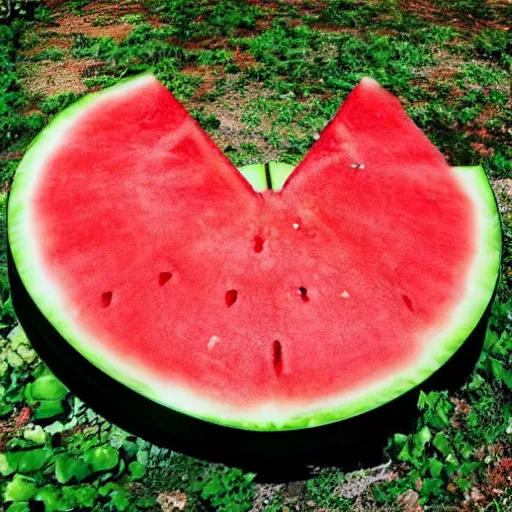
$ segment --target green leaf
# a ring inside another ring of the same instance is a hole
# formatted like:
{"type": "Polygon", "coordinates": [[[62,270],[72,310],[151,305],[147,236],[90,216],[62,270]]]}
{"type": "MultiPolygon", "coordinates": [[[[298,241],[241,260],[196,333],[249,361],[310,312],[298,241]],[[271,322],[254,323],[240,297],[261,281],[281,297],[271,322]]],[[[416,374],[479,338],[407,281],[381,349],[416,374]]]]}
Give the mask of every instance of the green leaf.
{"type": "Polygon", "coordinates": [[[408,444],[405,444],[400,451],[397,456],[399,460],[401,460],[407,462],[411,460],[411,455],[408,444]]]}
{"type": "Polygon", "coordinates": [[[459,463],[457,459],[454,455],[455,454],[451,453],[446,457],[445,461],[448,463],[456,464],[458,467],[459,463]]]}
{"type": "Polygon", "coordinates": [[[485,383],[485,379],[478,373],[474,373],[472,378],[467,387],[470,390],[477,390],[481,388],[485,383]]]}
{"type": "Polygon", "coordinates": [[[24,438],[36,444],[45,444],[46,440],[46,434],[42,427],[38,425],[34,427],[25,429],[23,433],[24,438]]]}
{"type": "Polygon", "coordinates": [[[124,459],[121,458],[119,462],[118,468],[116,474],[116,476],[120,476],[125,470],[126,468],[126,464],[124,460],[124,459]]]}
{"type": "Polygon", "coordinates": [[[445,470],[447,475],[450,476],[451,476],[457,472],[459,468],[459,463],[449,461],[445,463],[445,470]]]}
{"type": "Polygon", "coordinates": [[[441,428],[449,426],[449,418],[453,410],[454,406],[449,400],[445,392],[431,392],[427,394],[420,392],[420,396],[418,402],[418,407],[420,411],[424,411],[424,415],[423,415],[425,423],[436,428],[441,428]]]}
{"type": "Polygon", "coordinates": [[[75,498],[78,506],[92,508],[94,504],[98,494],[96,490],[90,485],[85,485],[87,486],[82,486],[75,489],[75,498]]]}
{"type": "Polygon", "coordinates": [[[62,510],[67,510],[63,506],[61,495],[59,491],[55,486],[49,485],[39,490],[35,496],[34,500],[43,502],[45,512],[56,512],[62,510]]]}
{"type": "Polygon", "coordinates": [[[444,467],[443,463],[437,459],[433,458],[431,458],[428,463],[429,469],[431,476],[435,478],[439,477],[444,467]]]}
{"type": "Polygon", "coordinates": [[[122,444],[122,446],[126,453],[126,455],[128,459],[132,459],[136,455],[138,448],[136,443],[128,440],[124,440],[122,444]]]}
{"type": "Polygon", "coordinates": [[[66,387],[53,375],[45,375],[40,377],[33,382],[31,392],[33,398],[37,400],[62,400],[67,395],[68,391],[66,387]]]}
{"type": "Polygon", "coordinates": [[[0,403],[0,418],[2,418],[6,416],[11,414],[14,408],[11,404],[4,403],[0,403]]]}
{"type": "Polygon", "coordinates": [[[137,461],[132,461],[128,465],[132,480],[136,480],[140,479],[144,477],[146,473],[146,467],[142,464],[137,461]]]}
{"type": "Polygon", "coordinates": [[[111,497],[111,503],[117,511],[124,511],[129,507],[130,503],[129,496],[128,492],[124,489],[120,489],[112,492],[111,497]]]}
{"type": "Polygon", "coordinates": [[[44,419],[49,418],[63,414],[65,411],[63,404],[60,400],[46,400],[41,403],[36,409],[34,415],[34,419],[44,419]]]}
{"type": "Polygon", "coordinates": [[[466,417],[466,421],[468,426],[472,428],[476,427],[478,426],[480,421],[479,417],[477,413],[473,411],[470,411],[466,417]]]}
{"type": "Polygon", "coordinates": [[[492,357],[489,357],[492,372],[496,379],[500,382],[504,384],[510,389],[512,389],[512,371],[507,370],[500,361],[492,357]]]}
{"type": "Polygon", "coordinates": [[[148,450],[144,450],[140,449],[141,450],[138,450],[136,455],[137,461],[144,465],[147,465],[149,461],[149,454],[148,450]]]}
{"type": "Polygon", "coordinates": [[[225,492],[225,490],[222,481],[218,478],[214,477],[206,483],[202,490],[201,494],[203,498],[207,498],[225,492]]]}
{"type": "Polygon", "coordinates": [[[4,492],[4,497],[5,501],[27,501],[33,498],[37,492],[37,488],[35,484],[30,480],[18,474],[16,474],[13,478],[7,485],[4,492]]]}
{"type": "Polygon", "coordinates": [[[68,483],[71,479],[75,478],[77,482],[81,481],[91,473],[88,465],[83,461],[77,458],[64,455],[60,455],[55,462],[55,476],[58,482],[62,484],[68,483]]]}
{"type": "Polygon", "coordinates": [[[433,443],[433,444],[445,457],[452,453],[452,449],[448,440],[444,433],[440,432],[438,432],[434,438],[433,443]]]}
{"type": "Polygon", "coordinates": [[[420,391],[420,392],[417,405],[419,410],[422,411],[428,407],[430,407],[434,405],[434,401],[430,394],[426,394],[424,391],[420,391]]]}
{"type": "Polygon", "coordinates": [[[7,361],[10,366],[14,368],[18,368],[22,366],[24,362],[23,361],[23,360],[17,353],[13,352],[9,352],[7,356],[7,361]]]}
{"type": "Polygon", "coordinates": [[[444,485],[443,479],[438,478],[423,478],[423,485],[421,491],[421,495],[426,496],[439,496],[442,492],[444,485]]]}
{"type": "Polygon", "coordinates": [[[74,510],[76,507],[76,501],[75,488],[70,486],[63,486],[61,489],[63,497],[63,505],[66,511],[70,510],[74,510]]]}
{"type": "Polygon", "coordinates": [[[454,480],[455,484],[464,492],[470,491],[473,486],[472,482],[466,479],[460,478],[458,478],[454,480]]]}
{"type": "Polygon", "coordinates": [[[18,503],[13,503],[7,508],[5,512],[30,512],[30,508],[28,502],[16,502],[18,503]]]}
{"type": "Polygon", "coordinates": [[[400,433],[396,433],[398,434],[395,434],[393,440],[395,445],[398,446],[402,446],[407,442],[408,436],[400,433]]]}
{"type": "Polygon", "coordinates": [[[487,351],[492,353],[493,351],[493,347],[497,345],[499,341],[499,337],[497,333],[494,331],[490,329],[488,329],[485,336],[484,346],[487,351]]]}
{"type": "Polygon", "coordinates": [[[462,476],[470,476],[474,474],[476,470],[482,466],[482,462],[476,461],[472,462],[466,461],[467,462],[463,462],[460,466],[460,472],[462,476]]]}
{"type": "Polygon", "coordinates": [[[112,492],[120,489],[120,486],[117,484],[112,482],[108,482],[108,483],[104,485],[99,488],[98,492],[100,496],[104,497],[108,495],[112,492]]]}
{"type": "Polygon", "coordinates": [[[17,470],[19,462],[20,457],[22,452],[9,452],[5,453],[0,453],[0,474],[3,476],[7,476],[13,473],[17,470]]]}
{"type": "Polygon", "coordinates": [[[27,473],[40,470],[45,464],[52,454],[51,450],[44,448],[38,448],[40,449],[35,449],[21,452],[21,454],[18,465],[18,471],[22,473],[27,473]]]}
{"type": "Polygon", "coordinates": [[[421,430],[414,435],[414,443],[413,454],[412,452],[413,457],[419,457],[423,453],[425,445],[431,440],[431,434],[430,429],[425,425],[421,430]]]}
{"type": "Polygon", "coordinates": [[[89,463],[95,472],[100,471],[106,471],[113,468],[118,464],[119,458],[119,450],[109,445],[105,445],[97,447],[91,449],[86,452],[84,457],[85,461],[89,463]]]}

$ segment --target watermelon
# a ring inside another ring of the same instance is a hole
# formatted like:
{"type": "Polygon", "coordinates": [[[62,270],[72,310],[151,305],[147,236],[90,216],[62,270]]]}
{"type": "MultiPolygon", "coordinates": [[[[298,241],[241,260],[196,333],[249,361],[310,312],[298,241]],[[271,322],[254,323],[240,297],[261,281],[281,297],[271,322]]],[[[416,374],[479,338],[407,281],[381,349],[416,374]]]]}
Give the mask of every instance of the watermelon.
{"type": "Polygon", "coordinates": [[[130,418],[142,432],[160,423],[160,440],[181,421],[205,424],[213,433],[218,426],[262,433],[310,430],[373,411],[415,389],[447,363],[476,329],[481,335],[499,274],[501,251],[501,231],[498,207],[482,167],[450,168],[438,151],[409,118],[397,99],[368,77],[360,81],[299,166],[252,166],[239,172],[173,96],[149,73],[82,99],[55,118],[30,146],[16,173],[8,204],[8,232],[14,305],[30,337],[60,373],[83,390],[100,381],[109,387],[93,403],[113,402],[114,391],[154,412],[130,418]]]}

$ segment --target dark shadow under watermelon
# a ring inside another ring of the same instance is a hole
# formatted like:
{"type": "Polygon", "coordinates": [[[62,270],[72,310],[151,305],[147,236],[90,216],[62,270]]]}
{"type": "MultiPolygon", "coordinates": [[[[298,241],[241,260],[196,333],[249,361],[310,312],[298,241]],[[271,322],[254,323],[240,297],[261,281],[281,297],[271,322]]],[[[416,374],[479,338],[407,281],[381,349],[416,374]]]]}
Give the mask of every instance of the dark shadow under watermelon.
{"type": "Polygon", "coordinates": [[[13,305],[21,323],[35,349],[58,378],[94,410],[116,425],[151,442],[198,458],[220,462],[257,472],[261,480],[283,480],[303,478],[310,474],[312,466],[341,466],[347,470],[362,466],[374,465],[381,462],[383,448],[389,436],[395,432],[409,432],[417,416],[416,406],[419,390],[456,389],[462,385],[476,364],[482,348],[492,299],[484,315],[466,342],[444,366],[420,386],[384,406],[354,418],[326,426],[285,432],[253,432],[219,426],[184,415],[145,398],[104,374],[67,343],[41,313],[24,288],[9,251],[8,257],[9,273],[13,305]]]}

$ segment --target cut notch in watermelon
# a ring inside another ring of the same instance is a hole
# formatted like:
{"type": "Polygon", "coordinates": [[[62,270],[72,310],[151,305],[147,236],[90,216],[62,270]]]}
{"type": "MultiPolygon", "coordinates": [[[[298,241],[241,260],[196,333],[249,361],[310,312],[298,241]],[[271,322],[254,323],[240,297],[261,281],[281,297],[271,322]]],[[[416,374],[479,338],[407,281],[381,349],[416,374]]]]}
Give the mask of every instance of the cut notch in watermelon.
{"type": "Polygon", "coordinates": [[[475,327],[491,299],[499,271],[501,232],[493,195],[482,168],[449,168],[437,151],[407,117],[397,100],[371,80],[363,80],[280,191],[255,192],[171,95],[151,76],[146,75],[82,100],[57,117],[30,148],[18,169],[9,202],[9,242],[20,278],[40,310],[70,344],[98,368],[135,391],[166,406],[215,423],[253,430],[286,430],[321,425],[366,412],[393,399],[424,381],[451,357],[475,327]]]}

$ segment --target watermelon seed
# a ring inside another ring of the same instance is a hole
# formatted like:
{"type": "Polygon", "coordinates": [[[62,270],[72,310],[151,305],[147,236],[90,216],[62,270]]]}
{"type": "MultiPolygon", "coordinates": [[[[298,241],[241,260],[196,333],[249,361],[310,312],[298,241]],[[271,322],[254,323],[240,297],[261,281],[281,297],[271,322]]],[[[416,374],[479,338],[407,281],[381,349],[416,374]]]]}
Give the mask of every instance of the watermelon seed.
{"type": "Polygon", "coordinates": [[[354,163],[349,166],[354,169],[355,169],[359,167],[359,164],[355,163],[354,163]]]}
{"type": "Polygon", "coordinates": [[[293,223],[292,225],[295,230],[298,230],[300,227],[301,226],[297,223],[293,223]]]}
{"type": "Polygon", "coordinates": [[[348,292],[347,291],[343,291],[341,295],[342,298],[349,298],[350,296],[348,292]]]}
{"type": "Polygon", "coordinates": [[[213,349],[213,348],[220,340],[220,338],[219,337],[214,335],[214,336],[211,337],[208,343],[208,348],[209,350],[213,349]]]}
{"type": "Polygon", "coordinates": [[[254,250],[257,254],[258,253],[262,252],[264,243],[264,240],[259,236],[255,236],[254,239],[254,250]]]}
{"type": "Polygon", "coordinates": [[[363,163],[353,163],[349,166],[354,169],[364,170],[365,168],[365,164],[363,163]]]}
{"type": "Polygon", "coordinates": [[[413,307],[411,299],[406,295],[402,295],[403,300],[408,309],[412,312],[413,311],[413,307]]]}
{"type": "Polygon", "coordinates": [[[276,339],[273,343],[273,364],[276,375],[279,376],[281,375],[283,367],[282,348],[281,343],[277,340],[276,339]]]}
{"type": "Polygon", "coordinates": [[[228,307],[230,307],[236,302],[238,294],[237,290],[231,289],[226,292],[225,297],[226,303],[228,307]]]}
{"type": "Polygon", "coordinates": [[[302,299],[304,302],[308,302],[309,300],[309,298],[307,294],[307,290],[306,288],[301,286],[298,290],[299,294],[300,294],[302,299]]]}
{"type": "Polygon", "coordinates": [[[102,307],[106,308],[106,307],[110,306],[112,299],[113,294],[112,291],[106,291],[108,292],[104,292],[101,297],[101,301],[102,307]]]}
{"type": "Polygon", "coordinates": [[[360,165],[359,163],[358,169],[360,170],[364,170],[365,168],[365,164],[361,163],[360,165]]]}
{"type": "Polygon", "coordinates": [[[168,282],[171,279],[172,275],[170,272],[162,272],[159,274],[159,278],[158,281],[160,286],[162,286],[168,282]]]}

